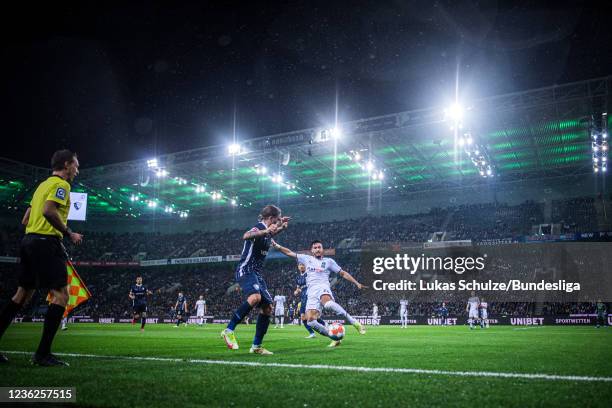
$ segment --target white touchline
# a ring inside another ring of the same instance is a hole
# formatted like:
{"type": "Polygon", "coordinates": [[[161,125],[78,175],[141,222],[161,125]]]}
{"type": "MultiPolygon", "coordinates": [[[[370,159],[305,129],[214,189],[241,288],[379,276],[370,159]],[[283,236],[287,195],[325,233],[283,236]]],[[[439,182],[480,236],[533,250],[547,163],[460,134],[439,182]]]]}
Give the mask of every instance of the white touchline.
{"type": "MultiPolygon", "coordinates": [[[[143,361],[166,362],[185,362],[195,364],[264,367],[291,368],[367,372],[400,373],[449,376],[472,377],[513,378],[535,380],[568,381],[605,382],[612,382],[612,377],[602,377],[567,375],[559,375],[536,373],[517,373],[474,371],[456,371],[429,369],[403,368],[377,367],[342,366],[323,365],[317,364],[310,365],[302,364],[242,361],[209,360],[203,359],[189,359],[158,357],[125,356],[103,355],[68,353],[53,353],[58,356],[86,358],[143,361]]],[[[31,352],[17,351],[0,351],[7,354],[18,354],[31,355],[31,352]]]]}

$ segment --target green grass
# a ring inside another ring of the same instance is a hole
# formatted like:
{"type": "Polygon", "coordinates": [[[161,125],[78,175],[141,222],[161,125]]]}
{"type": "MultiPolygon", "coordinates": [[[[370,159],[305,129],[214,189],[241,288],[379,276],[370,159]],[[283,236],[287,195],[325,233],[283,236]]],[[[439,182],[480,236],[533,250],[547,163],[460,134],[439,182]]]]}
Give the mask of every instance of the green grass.
{"type": "MultiPolygon", "coordinates": [[[[475,406],[608,406],[612,400],[612,383],[606,382],[451,376],[447,375],[343,371],[320,369],[203,364],[199,363],[65,357],[71,367],[49,369],[29,366],[29,355],[9,354],[10,364],[0,366],[0,386],[76,386],[78,404],[93,406],[171,406],[300,407],[475,406]]],[[[265,345],[276,354],[267,358],[247,353],[255,327],[241,325],[236,332],[242,349],[235,351],[227,350],[219,335],[222,327],[217,325],[183,327],[176,329],[169,325],[148,325],[145,333],[140,333],[137,326],[115,325],[74,324],[67,331],[58,333],[54,346],[55,352],[120,356],[133,356],[256,362],[404,368],[612,377],[612,329],[596,329],[592,327],[535,327],[531,328],[499,327],[471,331],[465,327],[434,327],[418,326],[403,330],[398,327],[369,327],[366,336],[359,336],[353,328],[347,327],[347,336],[342,346],[336,349],[327,349],[327,339],[305,340],[306,332],[302,327],[290,326],[281,330],[270,328],[265,345]]],[[[41,329],[40,324],[15,324],[9,328],[0,344],[0,350],[33,351],[38,343],[41,329]]]]}

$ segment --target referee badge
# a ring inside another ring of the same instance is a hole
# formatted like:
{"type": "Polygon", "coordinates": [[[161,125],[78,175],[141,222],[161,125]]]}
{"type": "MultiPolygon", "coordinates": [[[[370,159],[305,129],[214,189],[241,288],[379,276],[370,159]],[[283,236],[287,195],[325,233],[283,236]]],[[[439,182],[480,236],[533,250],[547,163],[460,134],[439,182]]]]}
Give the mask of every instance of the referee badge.
{"type": "Polygon", "coordinates": [[[64,200],[66,196],[66,191],[65,189],[60,187],[56,191],[56,197],[62,200],[64,200]]]}

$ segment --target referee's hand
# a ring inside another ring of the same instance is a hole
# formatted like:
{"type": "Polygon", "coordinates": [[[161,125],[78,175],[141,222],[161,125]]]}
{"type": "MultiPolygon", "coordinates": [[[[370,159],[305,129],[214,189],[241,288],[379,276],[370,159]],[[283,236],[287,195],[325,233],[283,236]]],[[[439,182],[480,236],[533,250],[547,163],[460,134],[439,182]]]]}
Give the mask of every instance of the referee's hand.
{"type": "Polygon", "coordinates": [[[83,237],[83,235],[78,233],[72,232],[69,235],[72,242],[76,245],[80,245],[82,241],[83,237]]]}

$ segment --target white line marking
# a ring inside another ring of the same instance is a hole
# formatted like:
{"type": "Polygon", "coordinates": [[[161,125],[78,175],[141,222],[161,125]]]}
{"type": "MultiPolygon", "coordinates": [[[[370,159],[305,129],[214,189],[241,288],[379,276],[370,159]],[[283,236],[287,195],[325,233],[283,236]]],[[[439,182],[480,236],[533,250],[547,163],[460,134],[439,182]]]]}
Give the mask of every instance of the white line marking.
{"type": "MultiPolygon", "coordinates": [[[[166,362],[185,362],[195,364],[264,367],[291,368],[308,369],[333,370],[342,371],[396,373],[453,376],[468,377],[516,378],[518,379],[564,381],[607,382],[612,382],[612,377],[602,377],[567,375],[556,375],[536,373],[532,374],[526,373],[513,373],[478,371],[455,371],[428,369],[373,367],[345,366],[336,366],[315,364],[311,365],[301,364],[243,361],[208,360],[204,359],[188,359],[156,357],[122,356],[67,353],[53,353],[58,356],[86,358],[143,361],[166,362]]],[[[20,351],[1,351],[2,353],[11,354],[31,355],[33,353],[20,351]]]]}

